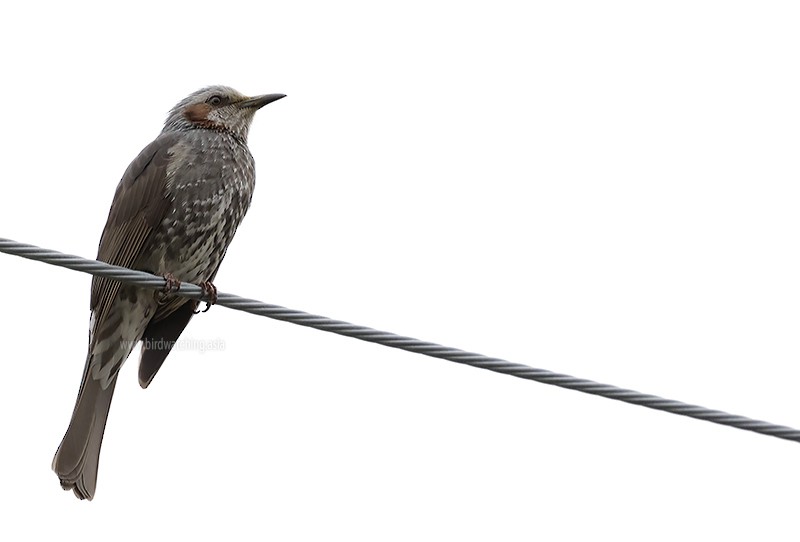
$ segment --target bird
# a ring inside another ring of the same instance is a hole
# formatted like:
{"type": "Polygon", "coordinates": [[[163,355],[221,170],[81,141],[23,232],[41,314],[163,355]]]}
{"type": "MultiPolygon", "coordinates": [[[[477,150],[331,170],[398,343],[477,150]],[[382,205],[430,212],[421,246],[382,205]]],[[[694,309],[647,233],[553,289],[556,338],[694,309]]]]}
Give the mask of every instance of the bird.
{"type": "Polygon", "coordinates": [[[97,260],[166,277],[165,291],[148,290],[94,276],[91,284],[89,344],[82,379],[70,423],[51,464],[64,490],[72,490],[79,499],[93,500],[96,488],[100,449],[119,370],[138,342],[142,341],[138,375],[140,387],[147,389],[176,341],[197,310],[198,302],[173,295],[182,281],[199,284],[212,302],[216,301],[216,289],[212,283],[232,239],[251,203],[255,182],[255,163],[247,144],[248,132],[257,109],[285,97],[284,93],[248,97],[229,87],[217,85],[199,89],[177,103],[168,114],[162,132],[133,159],[119,182],[99,244],[97,260]]]}

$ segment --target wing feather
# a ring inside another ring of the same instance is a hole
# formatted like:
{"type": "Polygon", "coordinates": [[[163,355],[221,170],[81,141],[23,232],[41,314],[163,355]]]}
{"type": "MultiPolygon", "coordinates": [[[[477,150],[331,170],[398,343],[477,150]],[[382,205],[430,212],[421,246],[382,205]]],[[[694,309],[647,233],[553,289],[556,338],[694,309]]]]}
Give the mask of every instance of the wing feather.
{"type": "MultiPolygon", "coordinates": [[[[172,133],[161,135],[141,151],[125,172],[117,188],[106,225],[100,241],[97,259],[110,264],[131,268],[141,254],[155,228],[165,217],[171,202],[166,191],[167,171],[171,156],[169,151],[179,140],[179,134],[172,133]]],[[[94,315],[95,329],[102,322],[120,287],[120,282],[101,277],[93,277],[90,305],[94,315]]]]}

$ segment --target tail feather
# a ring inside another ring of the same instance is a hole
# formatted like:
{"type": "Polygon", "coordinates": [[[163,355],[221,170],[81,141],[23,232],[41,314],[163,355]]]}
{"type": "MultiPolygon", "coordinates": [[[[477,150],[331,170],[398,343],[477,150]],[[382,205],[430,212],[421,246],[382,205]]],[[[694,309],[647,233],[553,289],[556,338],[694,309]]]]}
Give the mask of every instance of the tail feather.
{"type": "Polygon", "coordinates": [[[69,427],[55,455],[52,466],[60,480],[62,488],[68,490],[72,489],[78,498],[92,500],[95,493],[100,450],[107,419],[117,378],[112,379],[104,390],[101,380],[95,379],[86,372],[69,427]]]}
{"type": "Polygon", "coordinates": [[[72,489],[78,498],[91,500],[95,493],[100,450],[118,373],[134,346],[139,341],[156,305],[155,298],[131,287],[121,287],[118,294],[104,312],[97,313],[98,309],[93,309],[90,327],[89,348],[81,385],[70,424],[53,460],[52,467],[58,476],[64,489],[72,489]]]}

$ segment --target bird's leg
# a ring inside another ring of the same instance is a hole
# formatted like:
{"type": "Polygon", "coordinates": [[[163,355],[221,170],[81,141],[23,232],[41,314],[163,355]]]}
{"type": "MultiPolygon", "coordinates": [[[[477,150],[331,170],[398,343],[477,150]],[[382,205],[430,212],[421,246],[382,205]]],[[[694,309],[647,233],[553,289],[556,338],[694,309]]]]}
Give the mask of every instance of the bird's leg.
{"type": "Polygon", "coordinates": [[[170,294],[179,291],[181,285],[181,281],[176,278],[173,274],[169,272],[163,275],[166,283],[162,291],[165,294],[170,294]]]}
{"type": "Polygon", "coordinates": [[[206,308],[201,311],[196,309],[194,312],[196,314],[203,312],[203,313],[208,311],[212,305],[216,303],[218,298],[218,291],[215,285],[210,281],[204,281],[199,284],[202,291],[203,296],[203,300],[206,304],[206,308]]]}
{"type": "Polygon", "coordinates": [[[180,289],[181,281],[175,278],[175,276],[171,273],[167,273],[163,275],[165,282],[165,286],[160,290],[156,290],[154,295],[156,300],[160,303],[167,299],[171,294],[176,292],[180,289]]]}

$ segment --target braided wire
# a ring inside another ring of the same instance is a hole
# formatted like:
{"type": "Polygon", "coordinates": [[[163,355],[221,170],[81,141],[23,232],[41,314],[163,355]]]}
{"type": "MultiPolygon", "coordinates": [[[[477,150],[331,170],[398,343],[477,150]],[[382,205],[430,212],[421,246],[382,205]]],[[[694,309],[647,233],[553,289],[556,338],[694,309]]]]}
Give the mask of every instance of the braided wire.
{"type": "MultiPolygon", "coordinates": [[[[789,427],[661,397],[533,367],[396,334],[262,302],[226,293],[219,293],[216,304],[238,310],[386,346],[539,382],[628,403],[788,440],[800,442],[800,430],[789,427]]],[[[145,288],[162,289],[166,284],[165,278],[141,272],[6,239],[0,238],[0,252],[14,255],[90,274],[106,277],[145,288]]],[[[198,285],[182,283],[176,294],[189,298],[203,300],[203,291],[198,285]]]]}

